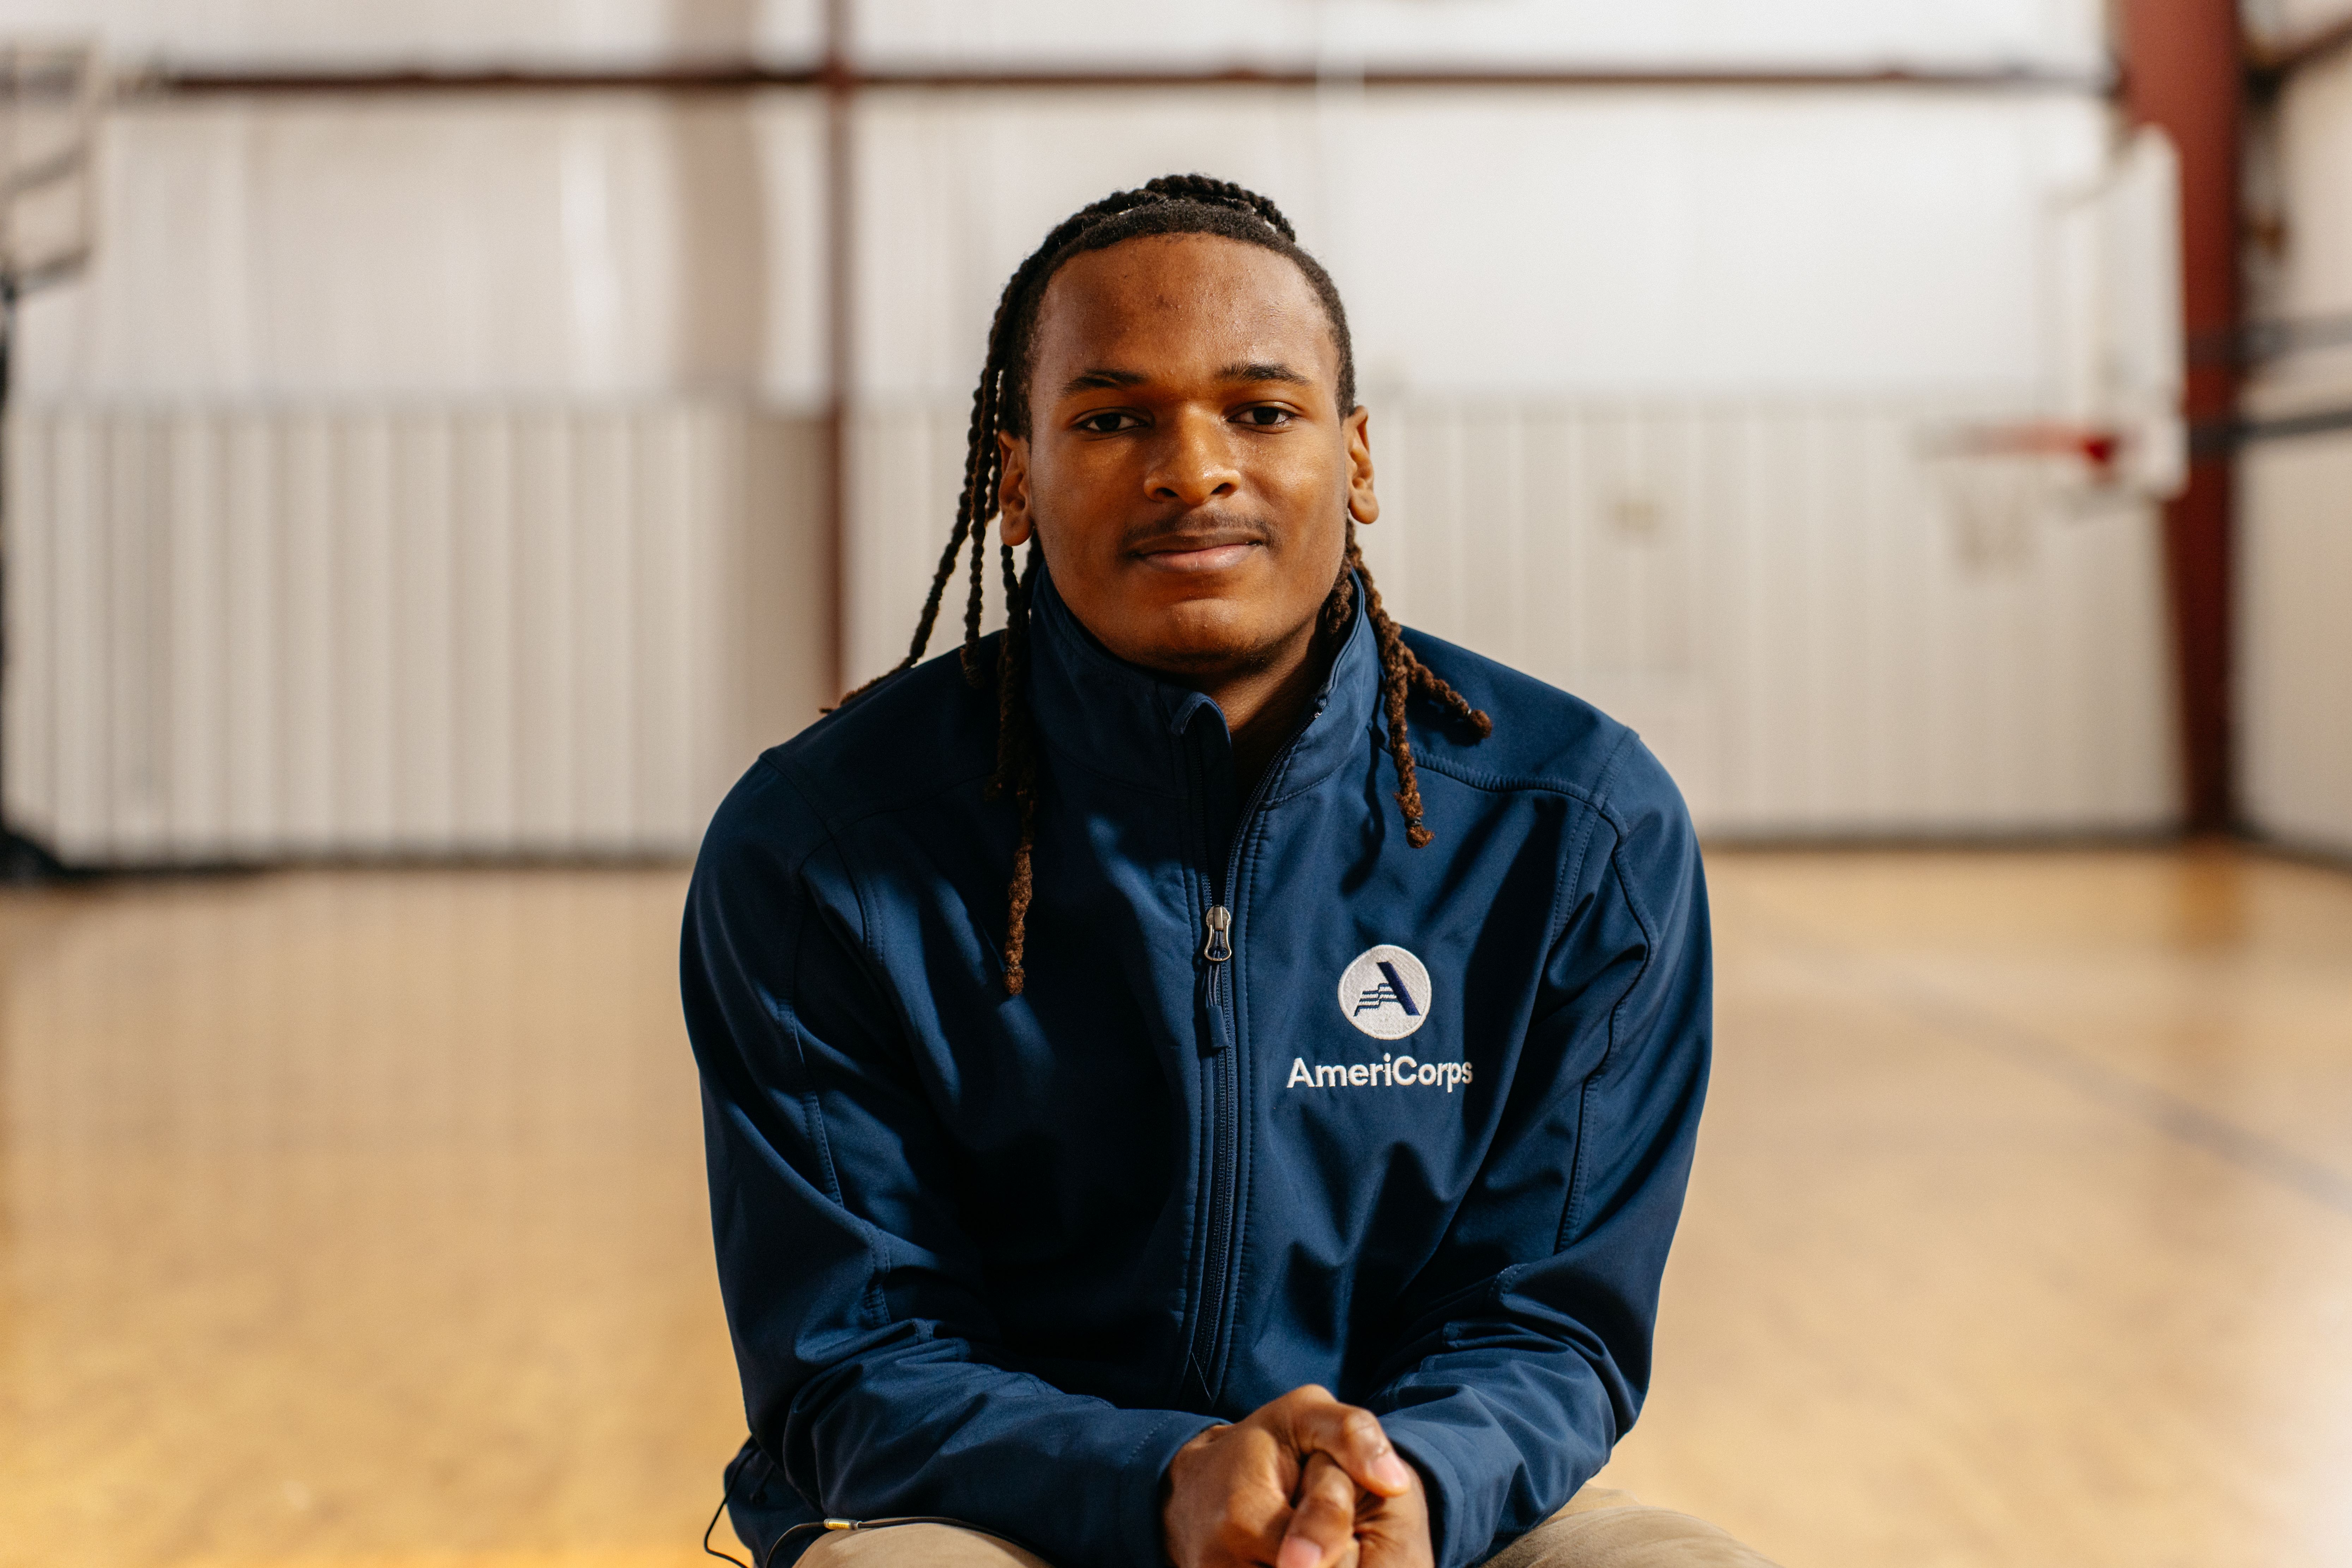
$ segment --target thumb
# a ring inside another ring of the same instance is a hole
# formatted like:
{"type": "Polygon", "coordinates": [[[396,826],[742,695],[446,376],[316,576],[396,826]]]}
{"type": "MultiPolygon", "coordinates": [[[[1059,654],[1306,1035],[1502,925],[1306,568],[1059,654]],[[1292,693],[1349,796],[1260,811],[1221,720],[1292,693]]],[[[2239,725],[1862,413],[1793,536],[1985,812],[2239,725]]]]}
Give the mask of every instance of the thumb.
{"type": "Polygon", "coordinates": [[[1412,1486],[1412,1473],[1390,1442],[1377,1416],[1364,1409],[1330,1400],[1302,1411],[1294,1427],[1294,1442],[1302,1454],[1312,1452],[1328,1455],[1358,1486],[1382,1498],[1403,1495],[1412,1486]]]}

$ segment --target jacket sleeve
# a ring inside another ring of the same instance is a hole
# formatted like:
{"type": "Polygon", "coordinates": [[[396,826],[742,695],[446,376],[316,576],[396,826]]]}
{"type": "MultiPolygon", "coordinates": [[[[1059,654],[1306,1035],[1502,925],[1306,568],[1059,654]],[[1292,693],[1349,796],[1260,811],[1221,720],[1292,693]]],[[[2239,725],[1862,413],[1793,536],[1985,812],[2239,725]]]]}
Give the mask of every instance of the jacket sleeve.
{"type": "Polygon", "coordinates": [[[1520,1045],[1497,1137],[1424,1280],[1372,1408],[1426,1479],[1439,1568],[1475,1563],[1555,1511],[1605,1463],[1613,1444],[1633,1425],[1646,1390],[1660,1279],[1684,1198],[1709,1068],[1711,1025],[1709,929],[1698,847],[1677,793],[1643,746],[1630,739],[1622,749],[1606,809],[1562,898],[1566,907],[1540,990],[1544,1000],[1520,1045]]]}
{"type": "Polygon", "coordinates": [[[707,835],[689,893],[680,961],[686,1019],[702,1079],[709,1182],[720,1279],[754,1440],[814,1511],[856,1519],[922,1513],[955,1517],[1032,1545],[1061,1568],[1162,1562],[1158,1484],[1171,1457],[1211,1419],[1166,1411],[1124,1410],[992,1363],[998,1333],[981,1286],[978,1258],[955,1210],[960,1162],[912,1072],[898,1016],[864,949],[855,884],[783,777],[764,763],[740,784],[707,835]]]}

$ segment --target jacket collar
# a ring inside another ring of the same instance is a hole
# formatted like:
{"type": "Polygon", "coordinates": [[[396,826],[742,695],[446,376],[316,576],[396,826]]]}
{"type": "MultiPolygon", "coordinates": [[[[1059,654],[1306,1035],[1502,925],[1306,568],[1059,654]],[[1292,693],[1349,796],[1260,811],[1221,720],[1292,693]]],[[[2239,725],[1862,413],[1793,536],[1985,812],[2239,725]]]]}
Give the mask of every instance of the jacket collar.
{"type": "MultiPolygon", "coordinates": [[[[1041,565],[1035,580],[1030,679],[1033,710],[1044,743],[1086,768],[1124,784],[1165,795],[1181,790],[1182,739],[1196,720],[1213,724],[1219,743],[1231,744],[1222,713],[1211,699],[1114,657],[1077,621],[1041,565]]],[[[1381,676],[1374,639],[1361,607],[1365,591],[1358,577],[1349,625],[1325,681],[1316,695],[1276,791],[1284,795],[1317,782],[1353,753],[1374,723],[1381,676]]]]}

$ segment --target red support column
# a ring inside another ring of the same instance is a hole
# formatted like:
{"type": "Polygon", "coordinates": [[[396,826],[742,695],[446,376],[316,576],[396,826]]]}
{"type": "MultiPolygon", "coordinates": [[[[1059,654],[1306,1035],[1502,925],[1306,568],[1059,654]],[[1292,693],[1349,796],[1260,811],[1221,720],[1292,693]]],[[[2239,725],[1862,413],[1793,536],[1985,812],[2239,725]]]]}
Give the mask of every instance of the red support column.
{"type": "MultiPolygon", "coordinates": [[[[2235,344],[2240,322],[2240,135],[2245,66],[2236,0],[2123,0],[2120,7],[2126,105],[2135,121],[2164,128],[2177,147],[2180,169],[2185,328],[2191,344],[2235,344]]],[[[2188,488],[2165,509],[2165,551],[2174,644],[2187,822],[2192,831],[2224,831],[2234,826],[2231,665],[2233,453],[2227,441],[2205,440],[2193,445],[2188,488]]],[[[2238,369],[2233,354],[2199,353],[2189,365],[2185,413],[2193,431],[2221,432],[2236,416],[2238,369]]]]}

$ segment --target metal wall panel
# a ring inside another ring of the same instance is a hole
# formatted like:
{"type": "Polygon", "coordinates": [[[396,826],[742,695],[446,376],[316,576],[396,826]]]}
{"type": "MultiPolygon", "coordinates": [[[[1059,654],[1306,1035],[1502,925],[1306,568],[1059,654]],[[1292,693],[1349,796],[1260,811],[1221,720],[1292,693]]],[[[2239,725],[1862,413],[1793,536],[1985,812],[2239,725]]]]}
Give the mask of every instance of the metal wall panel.
{"type": "MultiPolygon", "coordinates": [[[[1921,456],[1925,435],[1983,407],[1950,402],[1797,404],[1476,403],[1374,396],[1373,442],[1385,511],[1362,538],[1386,601],[1400,618],[1576,691],[1641,730],[1679,779],[1703,827],[1724,836],[1995,835],[2163,830],[2178,815],[2155,519],[2139,504],[2081,514],[2029,489],[1998,527],[1959,514],[1921,456]]],[[[900,657],[953,511],[965,411],[946,402],[869,409],[859,421],[847,628],[851,679],[865,679],[900,657]]],[[[933,649],[959,636],[962,584],[956,582],[933,649]]]]}
{"type": "Polygon", "coordinates": [[[5,785],[10,817],[75,864],[156,864],[326,856],[667,854],[690,850],[716,801],[760,748],[797,730],[827,695],[823,540],[810,498],[816,429],[725,404],[346,408],[89,406],[31,410],[12,422],[5,785]]]}
{"type": "Polygon", "coordinates": [[[1360,380],[1388,390],[1496,399],[1735,400],[1934,395],[1993,389],[2046,413],[2070,370],[2068,331],[2084,302],[2057,264],[2075,206],[2106,175],[2114,132],[2104,99],[2000,92],[1646,90],[1548,93],[1401,89],[1349,97],[1234,87],[1227,89],[868,94],[856,115],[855,390],[873,400],[968,399],[1003,281],[1052,226],[1082,204],[1171,170],[1211,169],[1276,199],[1344,291],[1360,380]]]}
{"type": "MultiPolygon", "coordinates": [[[[2254,442],[2241,450],[2238,527],[2238,779],[2242,814],[2256,830],[2289,844],[2352,854],[2352,620],[2346,617],[2347,588],[2352,588],[2352,433],[2326,433],[2254,442]]],[[[2258,312],[2279,321],[2325,325],[2352,315],[2352,66],[2342,52],[2295,73],[2284,86],[2273,119],[2276,199],[2286,216],[2285,245],[2262,275],[2258,312]]],[[[2352,405],[2352,346],[2321,333],[2256,367],[2245,388],[2244,411],[2258,421],[2335,415],[2352,405]]],[[[2290,35],[2324,21],[2315,5],[2285,26],[2290,35]]]]}
{"type": "MultiPolygon", "coordinates": [[[[548,855],[681,852],[757,747],[796,730],[826,698],[821,547],[805,484],[815,429],[711,405],[611,407],[187,410],[100,407],[31,412],[15,429],[6,780],[11,814],[75,862],[131,864],[355,855],[548,855]]],[[[1956,514],[1919,457],[1921,433],[1958,412],[1947,405],[1505,404],[1386,398],[1374,429],[1386,516],[1363,537],[1386,597],[1401,617],[1577,691],[1641,729],[1681,780],[1704,826],[1721,835],[2006,834],[2161,829],[2176,816],[2153,523],[2137,509],[2074,516],[2048,500],[1991,535],[1956,514]]],[[[958,489],[964,410],[943,403],[868,408],[858,417],[845,630],[853,680],[901,655],[958,489]]],[[[961,579],[932,646],[950,646],[961,624],[961,579]]]]}
{"type": "Polygon", "coordinates": [[[2262,832],[2291,845],[2352,854],[2352,618],[2347,618],[2347,587],[2352,587],[2352,434],[2283,441],[2249,447],[2242,459],[2240,687],[2242,805],[2249,821],[2262,832]]]}
{"type": "Polygon", "coordinates": [[[1365,64],[1427,68],[1507,59],[1528,64],[1622,62],[1650,68],[1685,62],[1868,65],[1956,63],[2092,68],[2100,61],[2103,15],[2094,0],[1789,0],[1768,6],[1719,4],[1717,0],[1656,0],[1634,6],[1601,0],[1486,0],[1475,5],[1432,5],[1425,0],[1194,0],[1187,5],[1133,8],[1121,16],[1116,42],[1106,43],[1098,10],[1079,0],[865,0],[853,7],[852,33],[862,57],[882,60],[1097,64],[1107,53],[1198,68],[1314,59],[1342,82],[1349,68],[1365,64]]]}

